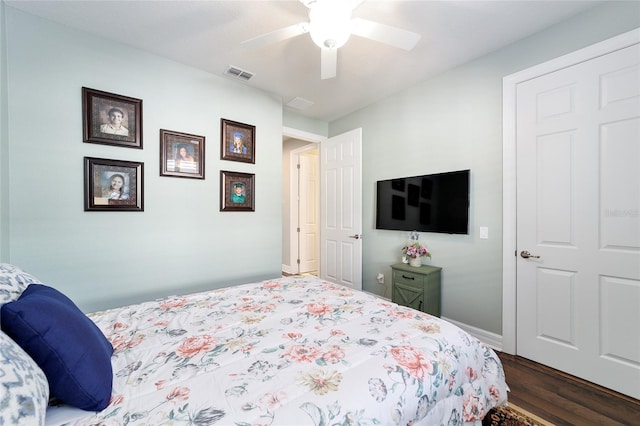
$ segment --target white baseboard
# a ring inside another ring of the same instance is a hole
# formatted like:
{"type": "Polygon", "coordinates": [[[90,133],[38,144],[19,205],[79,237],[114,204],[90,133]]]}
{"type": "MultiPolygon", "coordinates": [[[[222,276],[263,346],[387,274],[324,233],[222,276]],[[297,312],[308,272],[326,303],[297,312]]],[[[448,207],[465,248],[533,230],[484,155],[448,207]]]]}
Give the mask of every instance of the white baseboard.
{"type": "Polygon", "coordinates": [[[448,318],[443,317],[441,318],[457,326],[478,339],[495,350],[502,351],[503,344],[502,342],[503,336],[484,330],[462,323],[456,321],[448,318]]]}

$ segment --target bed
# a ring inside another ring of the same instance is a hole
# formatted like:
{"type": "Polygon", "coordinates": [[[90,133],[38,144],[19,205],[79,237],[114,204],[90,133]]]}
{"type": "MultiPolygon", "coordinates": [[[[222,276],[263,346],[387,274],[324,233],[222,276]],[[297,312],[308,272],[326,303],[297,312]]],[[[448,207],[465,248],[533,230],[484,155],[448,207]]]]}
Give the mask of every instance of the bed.
{"type": "MultiPolygon", "coordinates": [[[[44,416],[40,422],[49,425],[325,425],[399,425],[478,424],[491,408],[506,403],[508,391],[501,362],[492,349],[447,321],[379,298],[313,277],[288,277],[164,299],[83,315],[108,344],[94,343],[86,346],[99,348],[100,360],[74,380],[102,375],[102,399],[99,411],[78,408],[56,394],[66,391],[70,382],[58,391],[43,367],[52,399],[35,416],[44,416]]],[[[7,322],[16,323],[10,316],[13,304],[29,298],[25,290],[14,292],[13,299],[2,306],[2,329],[9,335],[7,322]]],[[[89,332],[85,330],[75,344],[65,343],[60,350],[86,345],[83,339],[89,332]]],[[[49,291],[49,287],[34,279],[24,287],[49,291]]],[[[73,341],[64,336],[56,341],[73,341]]]]}

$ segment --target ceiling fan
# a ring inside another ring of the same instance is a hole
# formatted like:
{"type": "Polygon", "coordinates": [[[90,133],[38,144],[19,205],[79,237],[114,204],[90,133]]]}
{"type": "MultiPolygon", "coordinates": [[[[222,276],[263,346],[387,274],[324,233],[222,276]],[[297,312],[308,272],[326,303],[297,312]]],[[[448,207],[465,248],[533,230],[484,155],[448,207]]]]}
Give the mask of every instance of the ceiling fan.
{"type": "Polygon", "coordinates": [[[352,34],[361,37],[377,41],[395,47],[409,51],[416,45],[421,36],[416,33],[360,18],[352,18],[352,11],[365,0],[300,0],[309,10],[309,22],[302,22],[267,33],[242,42],[243,46],[249,48],[258,48],[304,34],[309,33],[314,43],[321,48],[321,79],[329,79],[335,77],[337,72],[337,49],[344,45],[352,34]]]}

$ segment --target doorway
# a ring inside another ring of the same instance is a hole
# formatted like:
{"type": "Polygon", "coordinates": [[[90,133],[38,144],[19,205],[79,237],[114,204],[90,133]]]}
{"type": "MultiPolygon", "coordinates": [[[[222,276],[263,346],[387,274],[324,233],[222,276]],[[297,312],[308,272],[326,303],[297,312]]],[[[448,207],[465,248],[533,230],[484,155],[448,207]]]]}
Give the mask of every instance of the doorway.
{"type": "Polygon", "coordinates": [[[288,138],[284,143],[283,152],[289,152],[289,193],[288,197],[289,203],[289,267],[290,273],[298,275],[313,275],[318,276],[319,265],[319,152],[317,144],[288,138]]]}
{"type": "Polygon", "coordinates": [[[318,176],[319,182],[318,199],[310,204],[317,207],[320,226],[316,235],[319,248],[317,275],[322,279],[357,289],[362,289],[362,129],[358,128],[333,137],[327,138],[283,127],[283,164],[290,164],[283,171],[283,183],[288,182],[283,189],[283,241],[283,274],[298,274],[298,258],[293,256],[297,251],[290,248],[299,245],[297,236],[298,226],[291,218],[297,218],[297,212],[291,213],[291,206],[298,206],[297,199],[291,204],[291,194],[296,194],[296,188],[291,189],[290,177],[298,174],[292,173],[290,156],[286,151],[284,138],[292,138],[308,142],[299,147],[317,147],[319,168],[318,176]]]}
{"type": "Polygon", "coordinates": [[[319,276],[319,202],[319,176],[317,172],[319,165],[319,143],[326,138],[321,136],[288,128],[283,128],[283,197],[282,204],[283,218],[282,241],[282,269],[283,275],[291,275],[306,274],[319,276]],[[301,162],[306,165],[301,170],[299,166],[301,162]]]}

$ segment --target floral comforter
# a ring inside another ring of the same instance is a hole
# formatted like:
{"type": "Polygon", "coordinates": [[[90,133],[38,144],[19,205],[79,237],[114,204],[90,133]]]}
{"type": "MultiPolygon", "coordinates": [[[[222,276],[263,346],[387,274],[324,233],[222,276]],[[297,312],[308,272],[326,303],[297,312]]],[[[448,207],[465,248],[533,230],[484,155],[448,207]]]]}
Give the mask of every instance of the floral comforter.
{"type": "Polygon", "coordinates": [[[454,325],[435,317],[356,291],[311,277],[291,277],[138,304],[89,315],[114,345],[113,365],[114,379],[111,403],[104,411],[95,413],[62,406],[48,408],[46,424],[119,425],[392,425],[457,425],[480,420],[490,408],[506,401],[507,387],[501,362],[492,350],[454,325]]]}

